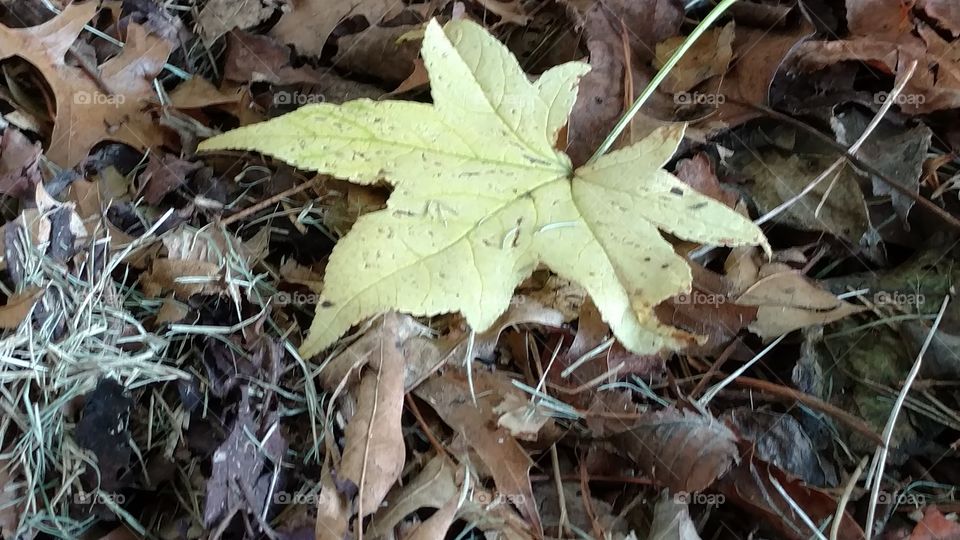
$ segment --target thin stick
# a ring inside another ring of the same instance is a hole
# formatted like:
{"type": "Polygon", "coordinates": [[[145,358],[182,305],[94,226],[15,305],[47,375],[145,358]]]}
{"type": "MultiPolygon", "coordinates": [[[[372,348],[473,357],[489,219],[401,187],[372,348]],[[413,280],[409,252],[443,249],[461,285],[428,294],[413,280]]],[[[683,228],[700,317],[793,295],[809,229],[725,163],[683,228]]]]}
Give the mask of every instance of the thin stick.
{"type": "Polygon", "coordinates": [[[715,395],[741,375],[769,352],[785,338],[787,334],[783,334],[758,353],[749,361],[723,380],[708,389],[702,397],[697,400],[697,405],[705,408],[715,395]]]}
{"type": "Polygon", "coordinates": [[[738,0],[724,0],[710,11],[707,15],[694,29],[653,78],[614,127],[587,163],[591,164],[608,152],[648,99],[653,95],[657,88],[667,77],[672,70],[703,33],[728,9],[738,0]]]}
{"type": "Polygon", "coordinates": [[[858,480],[863,471],[868,461],[866,455],[858,465],[846,485],[842,495],[831,527],[830,540],[837,540],[842,519],[845,513],[845,509],[847,505],[858,480]]]}
{"type": "Polygon", "coordinates": [[[304,183],[286,190],[269,198],[265,199],[254,205],[238,212],[220,221],[220,225],[227,226],[244,219],[251,215],[276,203],[287,197],[304,191],[318,184],[324,178],[321,176],[317,176],[312,179],[304,183]]]}
{"type": "Polygon", "coordinates": [[[878,444],[882,443],[882,438],[868,427],[862,420],[847,412],[816,397],[794,389],[755,378],[741,376],[733,381],[737,385],[795,400],[813,409],[833,417],[842,423],[878,444]]]}
{"type": "Polygon", "coordinates": [[[867,540],[872,538],[873,527],[880,488],[886,461],[888,456],[890,443],[896,422],[907,395],[919,371],[925,354],[934,337],[944,315],[950,300],[949,294],[944,298],[939,312],[903,385],[889,417],[883,433],[883,441],[876,455],[877,470],[873,477],[866,526],[866,536],[867,540]]]}

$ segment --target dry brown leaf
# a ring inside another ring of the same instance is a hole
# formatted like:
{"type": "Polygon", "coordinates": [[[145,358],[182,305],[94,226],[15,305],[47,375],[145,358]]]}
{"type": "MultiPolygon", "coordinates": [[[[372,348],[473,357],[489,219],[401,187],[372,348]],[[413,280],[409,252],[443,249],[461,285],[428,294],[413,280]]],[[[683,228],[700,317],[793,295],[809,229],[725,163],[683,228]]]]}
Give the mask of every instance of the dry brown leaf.
{"type": "Polygon", "coordinates": [[[753,28],[738,25],[733,45],[735,59],[729,71],[721,76],[719,81],[713,80],[704,83],[707,92],[723,98],[714,113],[698,123],[698,127],[710,132],[726,130],[758,116],[757,110],[738,104],[742,102],[761,105],[769,104],[768,94],[775,76],[787,59],[792,57],[793,52],[803,42],[814,34],[814,29],[803,17],[797,28],[775,29],[765,26],[753,28]]]}
{"type": "Polygon", "coordinates": [[[163,303],[157,313],[155,322],[159,325],[169,323],[175,323],[184,319],[189,313],[188,307],[184,304],[176,300],[172,294],[164,298],[163,303]]]}
{"type": "Polygon", "coordinates": [[[200,35],[208,45],[234,28],[244,29],[256,26],[270,17],[276,8],[276,3],[272,0],[209,0],[199,13],[197,21],[200,27],[200,35]]]}
{"type": "Polygon", "coordinates": [[[927,16],[937,21],[939,25],[947,29],[955,37],[960,36],[960,4],[952,0],[919,0],[918,6],[925,11],[927,16]]]}
{"type": "Polygon", "coordinates": [[[542,530],[529,476],[529,470],[532,464],[526,452],[507,429],[497,426],[497,416],[492,409],[510,393],[520,393],[508,381],[489,372],[476,370],[473,376],[473,387],[477,400],[476,406],[472,401],[470,384],[464,374],[450,370],[423,383],[415,391],[416,395],[427,402],[453,430],[463,435],[470,446],[490,471],[498,490],[517,506],[523,516],[538,531],[542,530]]]}
{"type": "Polygon", "coordinates": [[[320,56],[324,46],[336,26],[346,17],[363,16],[372,25],[393,18],[403,5],[391,0],[291,0],[285,8],[285,13],[269,33],[283,43],[293,45],[299,54],[306,55],[320,56]]]}
{"type": "Polygon", "coordinates": [[[393,313],[389,313],[384,316],[386,320],[382,323],[376,323],[365,333],[346,348],[326,363],[318,375],[320,386],[328,391],[333,392],[345,379],[354,378],[369,362],[373,361],[376,353],[381,347],[385,329],[389,329],[393,333],[390,337],[391,342],[402,344],[411,338],[417,336],[424,335],[425,328],[412,317],[393,313]]]}
{"type": "Polygon", "coordinates": [[[41,182],[39,167],[39,159],[42,149],[40,143],[33,143],[18,130],[9,125],[3,132],[0,144],[0,194],[8,195],[12,197],[22,197],[33,192],[36,185],[41,182]]]}
{"type": "Polygon", "coordinates": [[[177,86],[169,95],[171,105],[177,109],[196,109],[219,105],[239,105],[242,101],[244,89],[239,86],[233,86],[227,85],[222,88],[218,88],[202,77],[196,76],[177,86]]]}
{"type": "Polygon", "coordinates": [[[450,528],[457,515],[458,509],[458,497],[454,496],[435,513],[428,519],[411,531],[408,535],[404,536],[404,540],[434,540],[446,537],[447,532],[450,528]]]}
{"type": "Polygon", "coordinates": [[[186,183],[188,176],[202,167],[202,163],[186,161],[172,154],[165,153],[161,155],[157,154],[151,155],[147,166],[140,179],[141,183],[140,193],[146,202],[152,205],[159,204],[166,195],[186,183]]]}
{"type": "MultiPolygon", "coordinates": [[[[671,0],[643,0],[639,1],[619,0],[578,0],[567,2],[569,10],[582,25],[590,58],[591,71],[581,79],[577,100],[569,119],[567,153],[575,164],[584,163],[597,148],[626,109],[628,104],[650,79],[652,70],[646,62],[653,59],[655,44],[676,35],[683,21],[684,13],[681,5],[671,0]],[[627,72],[633,76],[631,83],[634,92],[628,96],[625,82],[627,72]]],[[[636,115],[626,137],[632,140],[638,140],[653,130],[660,122],[640,112],[636,115]]],[[[664,105],[654,98],[645,109],[664,105]]]]}
{"type": "Polygon", "coordinates": [[[668,497],[665,491],[655,506],[653,519],[647,540],[701,540],[697,532],[696,527],[691,518],[687,502],[678,501],[676,497],[668,497]]]}
{"type": "Polygon", "coordinates": [[[789,332],[808,326],[826,324],[859,312],[865,309],[839,299],[833,294],[823,289],[791,267],[782,263],[768,263],[760,267],[757,262],[758,254],[752,251],[735,249],[736,256],[727,260],[727,274],[737,277],[733,283],[741,292],[736,295],[735,304],[758,307],[756,319],[748,326],[749,330],[765,339],[772,339],[789,332]]]}
{"type": "Polygon", "coordinates": [[[350,512],[349,503],[340,493],[328,469],[325,464],[321,477],[321,488],[317,501],[317,516],[315,524],[315,540],[342,540],[348,537],[350,512]]]}
{"type": "MultiPolygon", "coordinates": [[[[730,22],[722,28],[713,28],[704,33],[684,55],[676,66],[671,70],[668,78],[663,84],[662,89],[672,94],[689,91],[702,82],[712,77],[724,74],[727,70],[733,57],[734,22],[730,22]]],[[[688,37],[676,36],[657,44],[654,65],[659,70],[688,37]]]]}
{"type": "Polygon", "coordinates": [[[501,22],[505,22],[522,26],[527,24],[530,20],[530,17],[523,13],[523,9],[520,0],[477,0],[481,5],[488,10],[501,18],[501,22]]]}
{"type": "Polygon", "coordinates": [[[124,143],[142,151],[163,143],[163,134],[150,114],[145,111],[146,105],[156,98],[152,80],[159,74],[171,51],[171,44],[161,39],[147,34],[143,27],[129,23],[123,51],[99,67],[99,84],[81,69],[65,64],[65,56],[86,23],[92,19],[97,10],[97,2],[71,3],[60,15],[41,25],[22,29],[12,29],[0,24],[0,59],[18,56],[28,61],[41,73],[56,97],[56,118],[47,157],[60,166],[71,168],[88,155],[89,150],[99,142],[106,140],[124,143]]]}
{"type": "Polygon", "coordinates": [[[404,358],[401,351],[394,319],[385,319],[379,325],[377,348],[370,355],[368,366],[356,390],[357,410],[347,426],[345,436],[345,446],[338,474],[338,479],[350,481],[359,488],[358,502],[361,519],[376,512],[392,486],[399,478],[403,468],[406,453],[401,422],[405,392],[404,383],[404,358]]]}
{"type": "Polygon", "coordinates": [[[0,308],[0,328],[7,329],[16,329],[25,321],[32,311],[36,303],[43,294],[44,290],[37,287],[30,287],[30,288],[14,295],[10,297],[5,305],[0,308]]]}
{"type": "Polygon", "coordinates": [[[657,485],[668,487],[674,492],[694,492],[704,490],[713,484],[716,479],[724,475],[739,458],[739,452],[736,446],[736,437],[731,430],[714,418],[684,410],[669,409],[644,414],[626,430],[612,437],[618,452],[624,454],[636,463],[642,472],[654,480],[657,485]]]}
{"type": "Polygon", "coordinates": [[[458,494],[455,472],[449,460],[442,456],[434,456],[410,482],[393,490],[388,497],[385,504],[374,516],[366,531],[372,537],[384,536],[407,516],[422,508],[438,508],[446,501],[458,494]]]}
{"type": "Polygon", "coordinates": [[[701,193],[721,202],[731,208],[736,208],[738,198],[735,192],[727,189],[722,185],[716,175],[712,162],[705,152],[700,152],[691,158],[680,161],[677,166],[675,174],[681,180],[701,193]]]}
{"type": "MultiPolygon", "coordinates": [[[[837,510],[837,502],[825,492],[809,487],[787,475],[781,470],[751,455],[736,466],[717,483],[716,489],[725,496],[727,504],[734,504],[762,520],[780,533],[778,537],[787,540],[808,540],[811,534],[810,529],[793,508],[791,502],[797,504],[814,523],[821,524],[832,520],[837,510]],[[787,501],[774,484],[775,480],[793,501],[787,501]]],[[[836,538],[847,539],[864,538],[864,532],[849,513],[845,512],[841,518],[840,534],[836,538]]]]}
{"type": "Polygon", "coordinates": [[[338,41],[338,52],[334,59],[334,64],[343,69],[372,76],[394,84],[398,84],[408,79],[415,70],[415,61],[419,58],[420,40],[412,39],[400,39],[405,35],[423,28],[417,25],[402,25],[393,27],[372,26],[358,33],[342,37],[338,41]]]}

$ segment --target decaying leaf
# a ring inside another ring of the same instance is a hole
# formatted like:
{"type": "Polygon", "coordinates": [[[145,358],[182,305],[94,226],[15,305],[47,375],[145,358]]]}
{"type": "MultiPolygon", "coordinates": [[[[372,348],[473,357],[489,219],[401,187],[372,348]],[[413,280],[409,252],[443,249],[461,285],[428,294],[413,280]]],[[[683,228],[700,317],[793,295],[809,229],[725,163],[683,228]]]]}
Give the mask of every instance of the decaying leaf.
{"type": "Polygon", "coordinates": [[[482,28],[468,21],[453,21],[444,29],[434,21],[427,28],[422,53],[432,77],[434,104],[356,101],[342,105],[316,104],[267,123],[239,129],[202,143],[201,150],[250,149],[276,156],[297,166],[367,184],[386,179],[396,186],[385,210],[364,215],[337,245],[327,267],[324,292],[302,354],[312,356],[329,345],[359,320],[392,308],[424,316],[459,310],[476,331],[487,330],[507,308],[515,286],[541,263],[584,286],[619,339],[633,352],[648,352],[679,347],[695,338],[659,323],[650,311],[655,304],[690,287],[690,270],[659,233],[660,228],[687,240],[726,245],[767,245],[761,231],[747,219],[691,189],[659,167],[671,157],[683,135],[682,125],[661,130],[639,143],[576,170],[555,145],[576,96],[576,82],[588,69],[581,63],[569,63],[551,69],[531,84],[513,56],[482,28]]]}
{"type": "Polygon", "coordinates": [[[7,329],[16,329],[30,315],[36,303],[41,297],[44,291],[41,289],[34,287],[23,291],[8,298],[7,303],[0,308],[0,328],[7,329]]]}
{"type": "Polygon", "coordinates": [[[735,435],[723,424],[716,419],[691,412],[673,408],[644,414],[627,429],[613,437],[617,450],[632,459],[641,470],[659,485],[668,487],[675,492],[694,492],[704,490],[725,474],[739,458],[735,435]]]}
{"type": "Polygon", "coordinates": [[[415,478],[405,485],[397,487],[388,497],[385,505],[376,513],[366,532],[373,537],[385,535],[410,514],[421,508],[439,508],[443,503],[458,494],[455,472],[449,460],[441,456],[434,456],[423,468],[415,478]]]}

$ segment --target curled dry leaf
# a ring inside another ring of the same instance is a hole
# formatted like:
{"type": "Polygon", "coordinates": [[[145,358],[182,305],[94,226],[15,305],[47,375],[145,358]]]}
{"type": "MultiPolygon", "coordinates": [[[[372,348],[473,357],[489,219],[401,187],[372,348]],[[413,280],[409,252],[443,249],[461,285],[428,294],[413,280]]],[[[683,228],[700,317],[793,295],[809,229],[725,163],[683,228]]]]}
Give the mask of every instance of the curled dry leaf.
{"type": "Polygon", "coordinates": [[[442,456],[434,456],[412,480],[404,485],[396,487],[387,498],[386,503],[374,516],[367,530],[371,537],[378,537],[386,535],[407,516],[422,508],[438,508],[446,501],[458,495],[458,489],[454,469],[449,459],[442,456]]]}
{"type": "Polygon", "coordinates": [[[403,438],[401,420],[405,392],[404,385],[404,359],[400,347],[402,343],[396,339],[396,329],[388,327],[392,319],[385,319],[381,326],[377,347],[371,353],[366,370],[355,393],[358,408],[346,427],[343,456],[337,475],[339,479],[349,481],[359,488],[358,503],[363,518],[376,512],[392,486],[399,478],[403,468],[406,450],[403,438]]]}
{"type": "Polygon", "coordinates": [[[93,18],[97,10],[97,2],[71,3],[60,15],[41,25],[22,29],[12,29],[0,24],[0,58],[21,57],[31,63],[43,76],[55,95],[57,106],[53,132],[46,158],[63,167],[72,167],[85,157],[96,144],[105,140],[122,142],[142,151],[163,143],[163,134],[150,114],[146,110],[146,105],[156,98],[152,82],[160,72],[171,51],[171,45],[164,40],[147,34],[143,27],[132,23],[127,26],[126,44],[123,51],[98,67],[99,84],[81,69],[65,63],[65,56],[86,23],[93,18]]]}
{"type": "Polygon", "coordinates": [[[630,458],[644,474],[653,479],[657,485],[668,487],[674,492],[692,492],[701,491],[711,486],[718,478],[723,476],[739,458],[735,435],[724,424],[713,418],[688,411],[671,408],[660,411],[646,413],[625,430],[611,438],[619,452],[630,458]]]}
{"type": "Polygon", "coordinates": [[[758,268],[754,255],[743,255],[744,251],[736,250],[740,254],[727,260],[727,272],[745,280],[734,302],[740,305],[758,307],[756,320],[749,325],[749,330],[765,339],[772,339],[794,330],[818,324],[828,324],[866,309],[852,304],[838,298],[832,293],[821,288],[790,266],[780,263],[768,263],[758,268]],[[747,265],[739,269],[732,266],[741,264],[747,265]]]}

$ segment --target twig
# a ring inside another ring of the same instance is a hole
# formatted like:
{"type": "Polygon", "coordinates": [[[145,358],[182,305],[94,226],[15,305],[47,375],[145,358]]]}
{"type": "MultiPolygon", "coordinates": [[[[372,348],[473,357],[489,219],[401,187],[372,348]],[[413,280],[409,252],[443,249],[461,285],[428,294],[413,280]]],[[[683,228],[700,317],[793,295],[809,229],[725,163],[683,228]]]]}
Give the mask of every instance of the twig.
{"type": "Polygon", "coordinates": [[[847,505],[858,480],[867,464],[867,457],[864,457],[859,464],[851,476],[843,492],[831,527],[830,540],[837,540],[842,519],[845,513],[845,509],[847,505]]]}
{"type": "Polygon", "coordinates": [[[880,488],[890,443],[896,422],[913,382],[916,378],[922,363],[922,360],[938,329],[950,300],[949,294],[944,298],[939,312],[930,330],[905,381],[891,412],[884,430],[882,443],[875,456],[876,468],[876,474],[872,474],[873,482],[871,490],[866,523],[866,539],[870,540],[872,536],[874,521],[880,488]]]}
{"type": "Polygon", "coordinates": [[[737,385],[795,400],[813,409],[833,417],[842,423],[878,444],[882,442],[882,438],[874,432],[859,418],[837,407],[811,395],[791,388],[754,378],[741,376],[732,381],[737,385]]]}
{"type": "Polygon", "coordinates": [[[224,226],[228,226],[272,205],[287,197],[304,191],[320,183],[324,177],[322,176],[317,176],[312,179],[304,183],[286,190],[269,198],[265,199],[254,205],[238,212],[220,221],[220,225],[224,226]]]}
{"type": "Polygon", "coordinates": [[[758,353],[749,361],[735,371],[723,380],[718,383],[707,390],[703,396],[697,400],[696,405],[699,407],[706,407],[716,394],[740,376],[754,364],[762,358],[786,337],[787,334],[783,334],[758,353]]]}

